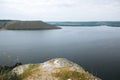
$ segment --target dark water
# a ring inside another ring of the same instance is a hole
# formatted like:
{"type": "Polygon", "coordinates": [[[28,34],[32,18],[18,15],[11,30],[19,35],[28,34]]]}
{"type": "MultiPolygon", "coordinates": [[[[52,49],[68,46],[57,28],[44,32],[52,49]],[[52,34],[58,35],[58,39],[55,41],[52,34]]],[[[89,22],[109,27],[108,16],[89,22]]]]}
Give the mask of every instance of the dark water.
{"type": "Polygon", "coordinates": [[[23,63],[36,63],[43,62],[49,59],[56,57],[63,57],[71,60],[79,64],[87,70],[97,76],[103,79],[104,80],[120,80],[120,28],[114,27],[100,26],[102,27],[63,27],[63,29],[51,30],[42,30],[24,31],[20,31],[14,30],[16,31],[8,30],[1,30],[0,33],[0,64],[2,65],[9,64],[13,64],[18,61],[22,62],[23,63]]]}

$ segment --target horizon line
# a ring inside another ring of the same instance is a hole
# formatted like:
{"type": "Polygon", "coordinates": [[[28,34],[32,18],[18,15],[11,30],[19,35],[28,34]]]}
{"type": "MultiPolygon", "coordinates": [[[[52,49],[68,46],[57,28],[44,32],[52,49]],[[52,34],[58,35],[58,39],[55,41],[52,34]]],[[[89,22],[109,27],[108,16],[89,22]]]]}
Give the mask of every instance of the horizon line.
{"type": "Polygon", "coordinates": [[[72,20],[68,21],[70,20],[45,20],[35,19],[27,20],[15,19],[0,19],[0,21],[3,20],[8,21],[6,20],[11,20],[12,22],[12,20],[16,21],[14,20],[18,21],[16,20],[23,21],[38,21],[51,22],[120,22],[120,20],[76,20],[70,21],[72,20]]]}

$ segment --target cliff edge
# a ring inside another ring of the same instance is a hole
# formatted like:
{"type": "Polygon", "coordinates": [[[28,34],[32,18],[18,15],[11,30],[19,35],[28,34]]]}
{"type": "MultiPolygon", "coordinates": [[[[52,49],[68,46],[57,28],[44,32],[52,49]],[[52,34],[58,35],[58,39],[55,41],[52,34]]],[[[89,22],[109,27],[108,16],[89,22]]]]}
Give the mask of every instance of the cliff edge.
{"type": "Polygon", "coordinates": [[[101,79],[94,76],[90,73],[85,71],[81,66],[75,63],[64,58],[54,58],[56,59],[52,59],[47,61],[43,63],[35,64],[28,64],[22,65],[17,67],[12,70],[12,73],[15,73],[20,76],[22,80],[101,80],[101,79]]]}

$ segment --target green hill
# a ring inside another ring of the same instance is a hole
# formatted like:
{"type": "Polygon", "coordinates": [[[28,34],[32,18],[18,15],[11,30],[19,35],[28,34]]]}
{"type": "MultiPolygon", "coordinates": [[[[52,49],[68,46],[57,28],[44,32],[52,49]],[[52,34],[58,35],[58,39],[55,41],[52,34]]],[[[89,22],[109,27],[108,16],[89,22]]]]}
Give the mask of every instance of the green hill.
{"type": "Polygon", "coordinates": [[[0,29],[14,30],[34,30],[47,29],[60,29],[60,27],[54,26],[46,23],[42,21],[16,21],[12,20],[14,21],[0,21],[0,29]]]}

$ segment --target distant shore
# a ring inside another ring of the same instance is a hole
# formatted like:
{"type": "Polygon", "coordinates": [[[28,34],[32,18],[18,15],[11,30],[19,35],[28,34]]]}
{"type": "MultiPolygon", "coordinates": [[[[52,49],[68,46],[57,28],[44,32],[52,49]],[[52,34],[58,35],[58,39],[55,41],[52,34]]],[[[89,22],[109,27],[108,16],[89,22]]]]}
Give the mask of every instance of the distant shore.
{"type": "Polygon", "coordinates": [[[6,20],[8,21],[4,20],[0,20],[0,29],[7,30],[35,30],[48,29],[60,29],[62,28],[52,25],[51,25],[42,21],[19,21],[11,20],[13,21],[6,20]]]}
{"type": "Polygon", "coordinates": [[[92,21],[84,22],[86,21],[81,22],[75,21],[77,22],[71,22],[67,21],[69,22],[48,22],[48,23],[53,25],[56,26],[74,26],[78,27],[76,26],[85,27],[90,27],[103,26],[117,27],[120,27],[120,21],[92,21]]]}

